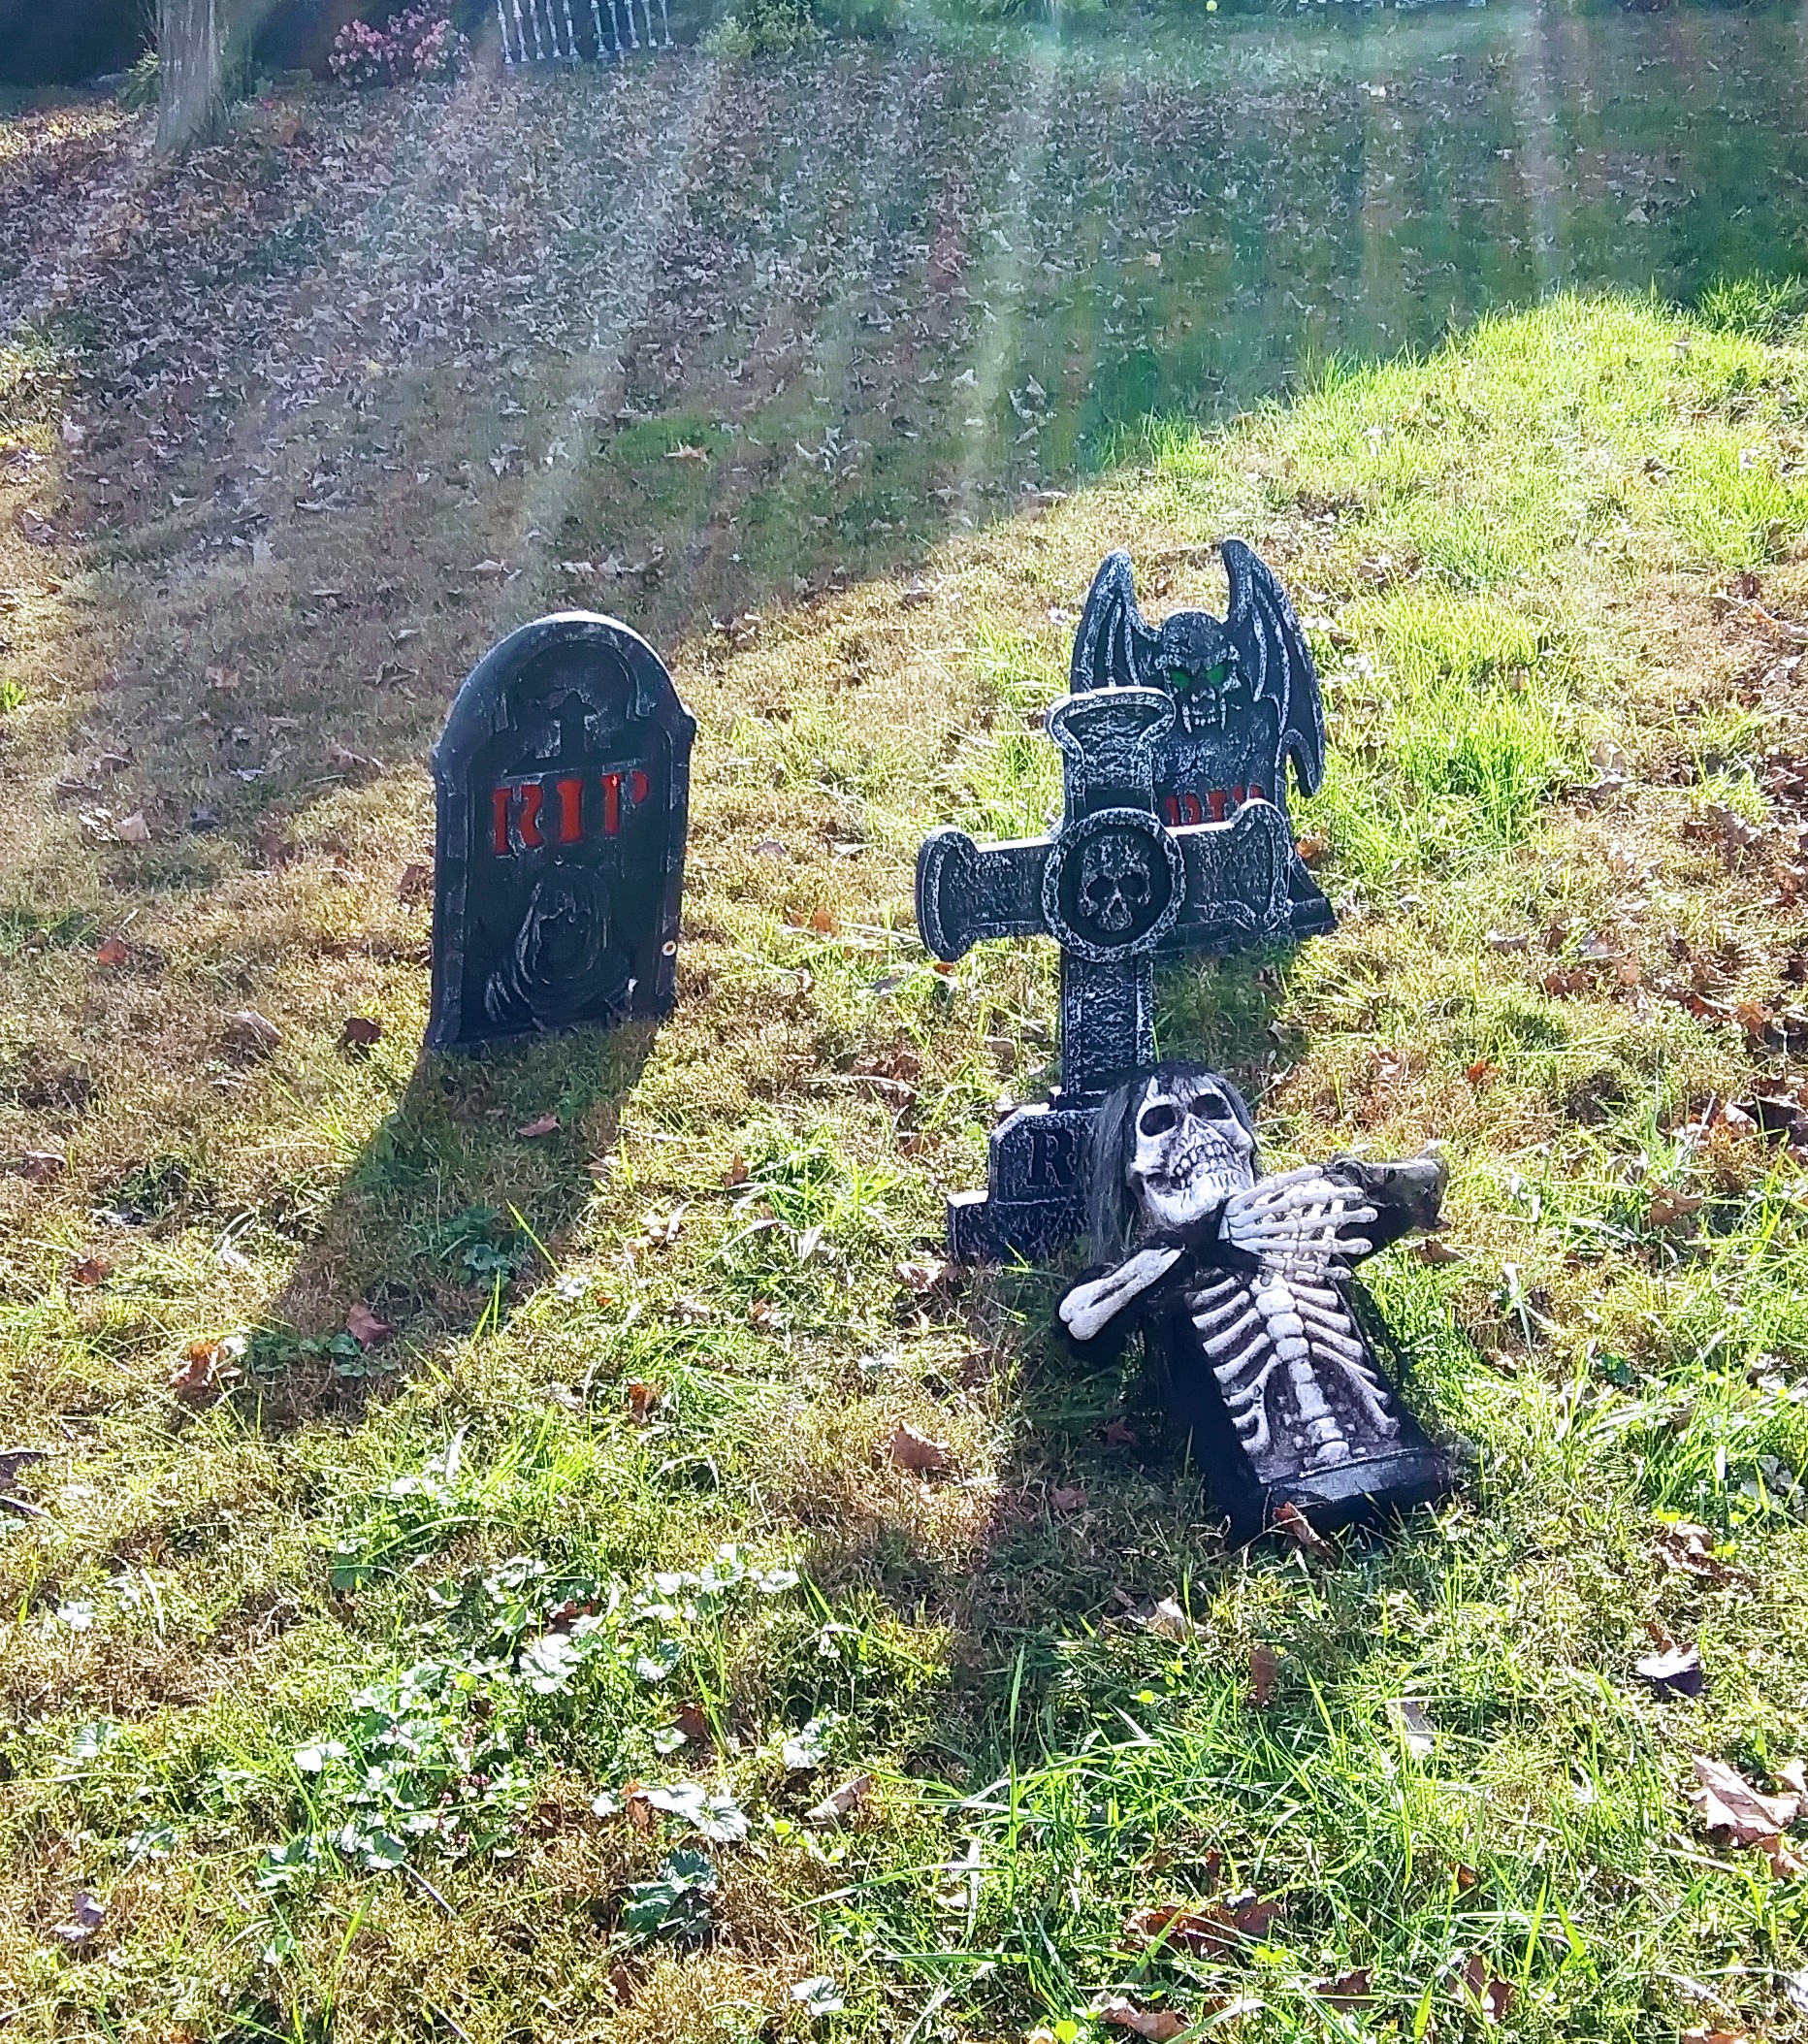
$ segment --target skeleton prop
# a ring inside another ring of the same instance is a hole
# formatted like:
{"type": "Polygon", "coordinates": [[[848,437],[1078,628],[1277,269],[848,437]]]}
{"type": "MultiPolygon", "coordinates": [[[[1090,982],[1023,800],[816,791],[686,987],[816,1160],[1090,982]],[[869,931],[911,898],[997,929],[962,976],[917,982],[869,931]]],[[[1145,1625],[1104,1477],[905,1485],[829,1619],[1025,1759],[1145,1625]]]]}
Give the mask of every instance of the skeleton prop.
{"type": "Polygon", "coordinates": [[[1254,1128],[1244,1100],[1226,1080],[1197,1064],[1167,1062],[1116,1090],[1098,1112],[1091,1181],[1093,1252],[1108,1269],[1072,1286],[1058,1310],[1072,1340],[1082,1345],[1140,1326],[1177,1419],[1191,1429],[1214,1500],[1240,1541],[1254,1538],[1289,1504],[1323,1531],[1403,1510],[1446,1492],[1450,1468],[1405,1409],[1374,1351],[1392,1339],[1353,1278],[1353,1264],[1414,1229],[1436,1226],[1446,1172],[1433,1157],[1374,1164],[1344,1158],[1258,1179],[1254,1128]]]}

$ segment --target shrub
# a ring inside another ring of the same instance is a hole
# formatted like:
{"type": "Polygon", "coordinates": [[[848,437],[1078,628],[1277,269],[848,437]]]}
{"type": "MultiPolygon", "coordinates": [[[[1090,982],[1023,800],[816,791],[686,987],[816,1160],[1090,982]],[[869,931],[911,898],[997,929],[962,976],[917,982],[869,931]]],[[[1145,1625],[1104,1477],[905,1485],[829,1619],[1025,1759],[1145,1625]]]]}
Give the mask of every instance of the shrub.
{"type": "Polygon", "coordinates": [[[393,15],[382,29],[356,19],[345,24],[336,39],[327,61],[335,76],[342,82],[360,86],[377,86],[411,80],[448,80],[458,75],[469,57],[469,41],[455,28],[444,7],[426,4],[393,15]]]}
{"type": "Polygon", "coordinates": [[[159,54],[154,49],[145,51],[129,69],[119,88],[118,98],[127,111],[138,112],[156,107],[161,87],[161,68],[159,54]]]}
{"type": "Polygon", "coordinates": [[[786,55],[814,47],[823,36],[809,0],[741,0],[735,12],[709,33],[704,46],[714,53],[731,57],[786,55]]]}

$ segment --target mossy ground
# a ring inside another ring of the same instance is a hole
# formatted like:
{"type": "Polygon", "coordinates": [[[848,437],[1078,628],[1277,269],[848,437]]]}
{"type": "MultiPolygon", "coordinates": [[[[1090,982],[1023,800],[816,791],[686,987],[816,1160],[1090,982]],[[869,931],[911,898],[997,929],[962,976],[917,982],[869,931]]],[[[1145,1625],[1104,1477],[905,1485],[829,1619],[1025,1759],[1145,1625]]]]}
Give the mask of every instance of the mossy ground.
{"type": "MultiPolygon", "coordinates": [[[[0,547],[12,647],[0,1154],[64,1159],[3,1178],[5,1445],[34,1448],[0,1525],[0,2010],[18,2038],[1019,2037],[1074,2034],[1108,1991],[1245,2039],[1471,2034],[1490,1982],[1502,2037],[1665,2040],[1692,2027],[1785,2039],[1808,2028],[1787,1978],[1808,1964],[1803,1878],[1705,1837],[1683,1800],[1696,1751],[1771,1778],[1808,1741],[1808,1252],[1801,1156],[1715,1103],[1801,1094],[1808,346],[1623,301],[1569,298],[1484,325],[1424,363],[1336,371],[1299,401],[1215,432],[1176,429],[1088,487],[727,632],[666,593],[668,656],[699,726],[678,1013],[662,1028],[424,1062],[427,912],[404,877],[432,842],[422,748],[468,652],[560,586],[536,534],[533,455],[448,511],[406,471],[336,517],[321,433],[274,457],[290,499],[269,550],[178,554],[148,499],[89,541],[100,458],[59,431],[68,405],[105,440],[110,394],[81,382],[83,337],[44,332],[5,361],[16,468],[0,547]],[[942,1196],[978,1182],[995,1103],[1047,1083],[1053,993],[1047,948],[991,944],[944,971],[915,942],[909,876],[927,827],[1034,828],[1058,787],[1040,713],[1060,693],[1079,601],[1103,551],[1129,545],[1151,611],[1217,597],[1211,539],[1247,535],[1295,592],[1323,668],[1333,751],[1324,794],[1298,815],[1341,925],[1295,955],[1177,969],[1163,981],[1163,1047],[1215,1057],[1257,1098],[1272,1158],[1447,1145],[1451,1261],[1390,1254],[1376,1285],[1414,1349],[1419,1409],[1473,1454],[1458,1499],[1334,1560],[1225,1548],[1135,1369],[1081,1373],[1049,1337],[1058,1274],[936,1271],[942,1196]],[[1243,1889],[1278,1905],[1261,1934],[1224,1956],[1146,1955],[1129,1912],[1243,1889]],[[608,1809],[631,1780],[729,1794],[748,1825],[608,1809]],[[1706,1695],[1660,1698],[1631,1664],[1665,1638],[1700,1643],[1706,1695]],[[921,1479],[885,1453],[900,1420],[948,1444],[950,1472],[921,1479]],[[368,1353],[341,1334],[359,1301],[397,1330],[368,1353]],[[1191,1614],[1181,1640],[1126,1615],[1170,1596],[1191,1614]],[[838,1825],[806,1812],[857,1774],[872,1784],[838,1825]],[[368,1058],[338,1048],[349,1015],[383,1024],[368,1058]],[[1360,2006],[1316,1991],[1352,1968],[1372,1975],[1360,2006]],[[230,1019],[250,1008],[281,1033],[266,1054],[230,1019]],[[1271,1700],[1251,1699],[1254,1648],[1279,1656],[1271,1700]]],[[[393,394],[353,381],[351,433],[469,438],[446,377],[393,394]]]]}

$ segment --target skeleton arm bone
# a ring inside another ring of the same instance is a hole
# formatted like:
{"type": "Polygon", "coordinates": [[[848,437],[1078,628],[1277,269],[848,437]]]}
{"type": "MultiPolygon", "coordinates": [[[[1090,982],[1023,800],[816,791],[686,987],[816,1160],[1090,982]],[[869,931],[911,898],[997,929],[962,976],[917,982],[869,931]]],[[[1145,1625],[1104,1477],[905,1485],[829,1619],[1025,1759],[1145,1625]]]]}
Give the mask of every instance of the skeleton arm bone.
{"type": "Polygon", "coordinates": [[[1120,1311],[1137,1299],[1170,1272],[1184,1253],[1179,1248],[1150,1248],[1140,1251],[1106,1276],[1075,1285],[1060,1302],[1059,1315],[1075,1341],[1092,1341],[1120,1311]]]}
{"type": "Polygon", "coordinates": [[[1351,1185],[1335,1183],[1316,1165],[1306,1165],[1265,1180],[1246,1192],[1238,1193],[1226,1204],[1221,1224],[1221,1238],[1249,1255],[1323,1262],[1335,1257],[1356,1258],[1369,1252],[1372,1245],[1363,1236],[1346,1232],[1372,1223],[1377,1214],[1351,1185]]]}

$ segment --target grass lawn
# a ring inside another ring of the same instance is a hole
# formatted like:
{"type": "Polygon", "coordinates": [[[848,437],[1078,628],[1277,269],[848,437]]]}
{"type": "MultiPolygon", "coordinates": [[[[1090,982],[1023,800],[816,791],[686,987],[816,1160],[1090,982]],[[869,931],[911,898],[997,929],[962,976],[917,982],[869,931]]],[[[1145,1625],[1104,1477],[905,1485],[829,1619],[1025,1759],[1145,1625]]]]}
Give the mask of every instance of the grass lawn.
{"type": "MultiPolygon", "coordinates": [[[[930,2039],[1808,2037],[1808,1836],[1737,1847],[1690,1808],[1697,1754],[1780,1796],[1808,1741],[1808,338],[1753,300],[1691,320],[1639,301],[1568,299],[1485,324],[1423,363],[1345,370],[1225,430],[1156,433],[1097,481],[721,625],[586,509],[608,466],[558,485],[549,440],[615,397],[588,356],[520,409],[507,333],[421,366],[406,336],[307,328],[384,302],[380,248],[283,226],[279,131],[209,172],[263,178],[267,202],[186,191],[199,274],[157,268],[155,208],[113,218],[70,259],[204,308],[197,374],[155,382],[164,304],[132,293],[22,329],[0,360],[0,620],[8,804],[0,834],[0,2033],[29,2039],[930,2039]],[[1105,549],[1130,545],[1151,611],[1220,597],[1211,540],[1234,531],[1265,552],[1309,622],[1332,730],[1326,791],[1296,817],[1342,924],[1297,954],[1176,969],[1162,983],[1164,1049],[1214,1056],[1259,1103],[1270,1161],[1444,1142],[1455,1174],[1442,1248],[1383,1258],[1375,1284],[1415,1353],[1414,1404],[1468,1458],[1461,1496],[1381,1541],[1228,1553],[1136,1370],[1080,1372],[1049,1336],[1060,1274],[947,1270],[936,1256],[944,1194],[978,1183],[995,1106],[1048,1083],[1054,1000],[1050,947],[992,944],[943,969],[915,941],[909,880],[927,828],[1036,829],[1059,792],[1040,715],[1062,691],[1078,604],[1105,549]],[[431,794],[420,756],[468,658],[620,541],[630,563],[595,600],[657,630],[699,728],[678,1014],[664,1027],[424,1063],[431,794]],[[1657,1690],[1634,1663],[1697,1644],[1703,1694],[1657,1690]],[[947,1445],[945,1470],[913,1475],[887,1452],[900,1421],[947,1445]],[[1136,1913],[1185,1904],[1192,1934],[1154,1943],[1136,1913]],[[382,1025],[368,1055],[339,1047],[348,1017],[382,1025]]],[[[718,451],[681,427],[645,471],[681,491],[718,451]]],[[[346,188],[388,149],[381,116],[332,145],[346,188]]]]}

